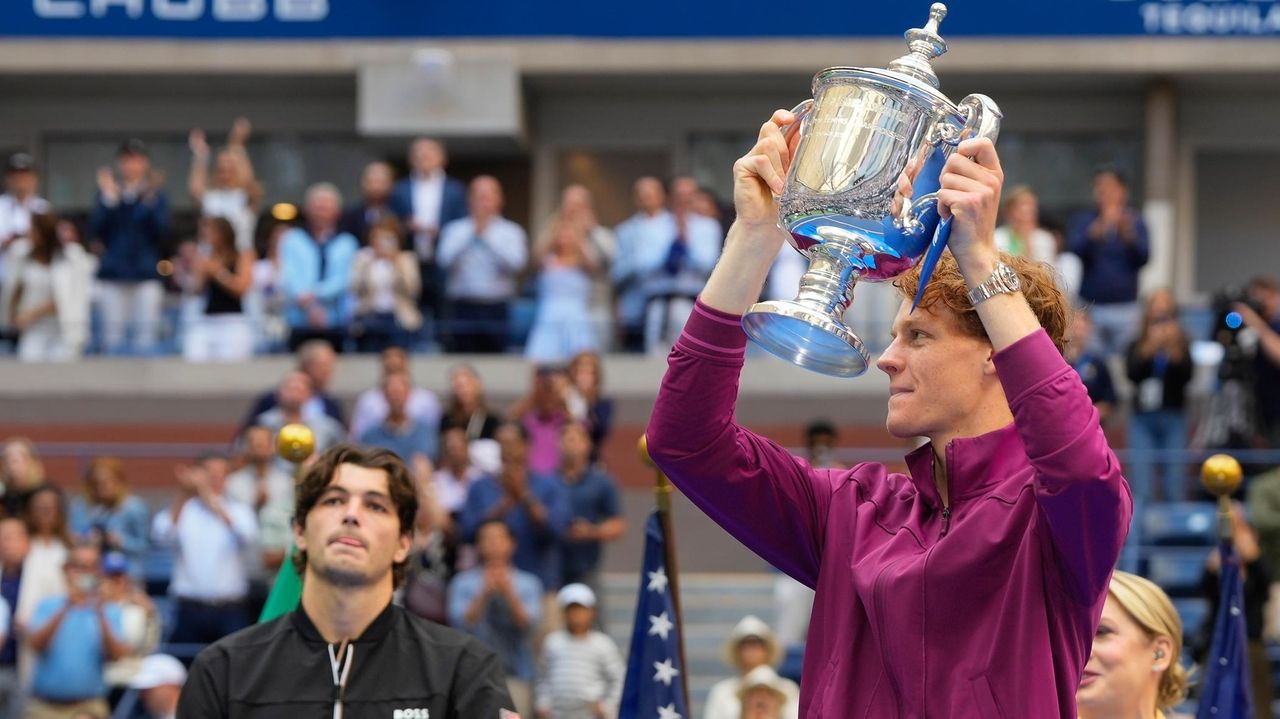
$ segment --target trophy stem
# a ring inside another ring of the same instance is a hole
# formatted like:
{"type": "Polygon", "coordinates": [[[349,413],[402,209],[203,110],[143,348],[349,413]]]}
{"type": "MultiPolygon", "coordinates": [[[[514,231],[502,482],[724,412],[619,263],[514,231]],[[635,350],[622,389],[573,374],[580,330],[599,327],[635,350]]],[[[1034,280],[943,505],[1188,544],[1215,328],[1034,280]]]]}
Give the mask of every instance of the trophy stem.
{"type": "Polygon", "coordinates": [[[840,321],[853,299],[855,285],[859,276],[853,265],[838,248],[831,248],[829,243],[818,247],[812,252],[809,270],[802,276],[796,302],[812,308],[840,321]]]}
{"type": "Polygon", "coordinates": [[[811,370],[837,377],[855,377],[866,371],[870,358],[860,339],[843,321],[843,314],[852,301],[854,285],[859,275],[854,242],[847,242],[841,238],[813,248],[810,252],[810,267],[801,279],[800,290],[795,300],[779,300],[757,303],[742,316],[743,331],[770,353],[811,370]]]}

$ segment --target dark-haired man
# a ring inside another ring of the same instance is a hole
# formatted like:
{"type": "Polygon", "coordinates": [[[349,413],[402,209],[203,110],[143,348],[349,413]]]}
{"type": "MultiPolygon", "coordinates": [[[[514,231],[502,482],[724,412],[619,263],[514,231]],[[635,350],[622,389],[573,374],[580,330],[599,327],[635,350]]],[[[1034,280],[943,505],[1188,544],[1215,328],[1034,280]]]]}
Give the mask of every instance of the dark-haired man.
{"type": "Polygon", "coordinates": [[[410,549],[417,502],[409,472],[401,460],[386,450],[339,445],[323,453],[298,485],[295,512],[295,562],[304,578],[300,608],[273,621],[244,630],[213,644],[196,658],[179,702],[178,717],[185,719],[224,717],[279,717],[285,710],[297,716],[367,717],[400,715],[496,719],[512,708],[497,656],[471,637],[418,618],[391,603],[393,590],[402,578],[410,549]]]}

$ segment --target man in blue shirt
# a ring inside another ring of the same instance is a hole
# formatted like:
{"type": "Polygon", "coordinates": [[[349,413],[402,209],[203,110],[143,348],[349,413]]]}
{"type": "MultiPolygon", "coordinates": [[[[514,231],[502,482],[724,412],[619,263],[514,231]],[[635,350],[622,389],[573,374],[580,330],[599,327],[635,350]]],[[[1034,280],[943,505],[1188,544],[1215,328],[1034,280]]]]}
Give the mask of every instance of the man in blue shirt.
{"type": "Polygon", "coordinates": [[[622,517],[618,492],[613,477],[590,464],[592,444],[589,432],[583,424],[573,422],[566,425],[561,431],[561,473],[568,490],[572,518],[567,531],[563,549],[563,583],[586,583],[600,596],[599,569],[603,544],[621,538],[625,530],[625,521],[622,517]]]}
{"type": "Polygon", "coordinates": [[[496,430],[495,437],[501,448],[502,465],[498,476],[485,476],[472,485],[462,512],[461,522],[464,541],[473,541],[480,526],[486,522],[497,520],[505,523],[515,539],[514,562],[515,566],[538,577],[546,591],[554,593],[561,585],[561,542],[569,521],[569,501],[565,485],[557,477],[529,474],[526,463],[528,435],[523,425],[515,422],[505,422],[496,430]]]}
{"type": "Polygon", "coordinates": [[[1094,178],[1093,193],[1097,209],[1074,217],[1068,230],[1067,249],[1079,257],[1084,267],[1079,298],[1091,305],[1100,347],[1105,357],[1123,353],[1137,332],[1139,318],[1138,297],[1138,272],[1149,260],[1149,239],[1147,227],[1139,213],[1128,205],[1129,195],[1127,181],[1118,170],[1109,168],[1098,171],[1094,178]]]}
{"type": "Polygon", "coordinates": [[[437,456],[439,431],[438,421],[432,425],[410,416],[407,411],[408,403],[413,387],[407,371],[388,372],[383,381],[383,391],[388,407],[388,414],[383,422],[368,429],[360,438],[361,443],[369,446],[385,448],[397,454],[410,467],[414,466],[416,457],[420,456],[434,460],[437,456]]]}
{"type": "Polygon", "coordinates": [[[521,716],[532,716],[531,683],[536,675],[531,639],[541,619],[541,597],[544,587],[535,576],[512,566],[512,558],[519,550],[509,527],[501,519],[488,519],[481,523],[476,532],[476,546],[482,564],[478,567],[461,573],[449,584],[448,613],[450,624],[475,635],[496,652],[504,665],[510,694],[521,716]]]}
{"type": "Polygon", "coordinates": [[[118,606],[104,602],[100,597],[101,569],[101,552],[93,545],[81,545],[71,549],[64,567],[68,594],[47,598],[36,606],[31,618],[27,643],[37,656],[26,714],[27,719],[68,719],[85,713],[104,717],[109,715],[103,671],[106,662],[120,659],[127,655],[129,649],[119,638],[122,634],[121,610],[118,606]]]}
{"type": "Polygon", "coordinates": [[[359,244],[351,234],[339,231],[338,224],[341,214],[341,197],[336,187],[328,183],[319,183],[308,188],[305,198],[305,225],[288,231],[281,240],[280,250],[286,321],[290,329],[289,349],[294,352],[309,339],[326,339],[339,352],[345,343],[346,331],[352,304],[349,291],[351,267],[359,244]]]}

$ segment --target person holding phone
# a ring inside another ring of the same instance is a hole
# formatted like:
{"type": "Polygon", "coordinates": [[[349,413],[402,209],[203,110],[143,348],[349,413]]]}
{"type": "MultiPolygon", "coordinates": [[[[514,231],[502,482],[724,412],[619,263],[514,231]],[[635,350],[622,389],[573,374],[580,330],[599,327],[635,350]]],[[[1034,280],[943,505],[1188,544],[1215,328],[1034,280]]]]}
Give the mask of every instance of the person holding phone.
{"type": "MultiPolygon", "coordinates": [[[[761,129],[757,145],[734,165],[736,219],[721,257],[674,349],[646,432],[649,451],[657,464],[694,503],[758,555],[816,591],[805,655],[799,715],[810,717],[1076,717],[1075,695],[1132,511],[1129,490],[1080,378],[1062,356],[1070,310],[1048,267],[996,251],[993,237],[1003,177],[999,158],[989,138],[961,141],[940,175],[939,213],[953,221],[949,245],[914,312],[911,304],[920,280],[918,268],[895,281],[903,300],[892,326],[893,340],[876,362],[889,388],[886,428],[894,437],[929,440],[905,457],[906,474],[878,462],[862,462],[847,470],[818,469],[734,421],[734,405],[747,343],[740,316],[755,302],[786,234],[777,224],[777,203],[795,147],[783,133],[798,118],[780,110],[761,129]]],[[[905,177],[898,191],[905,196],[911,191],[905,177]]]]}
{"type": "Polygon", "coordinates": [[[29,719],[67,719],[86,712],[96,716],[108,716],[107,689],[103,672],[106,662],[119,660],[128,654],[128,647],[120,638],[123,634],[121,609],[116,605],[106,602],[100,593],[102,576],[100,550],[92,544],[78,545],[71,550],[63,567],[67,588],[67,594],[48,598],[37,606],[30,620],[25,640],[37,657],[25,716],[29,719]]]}

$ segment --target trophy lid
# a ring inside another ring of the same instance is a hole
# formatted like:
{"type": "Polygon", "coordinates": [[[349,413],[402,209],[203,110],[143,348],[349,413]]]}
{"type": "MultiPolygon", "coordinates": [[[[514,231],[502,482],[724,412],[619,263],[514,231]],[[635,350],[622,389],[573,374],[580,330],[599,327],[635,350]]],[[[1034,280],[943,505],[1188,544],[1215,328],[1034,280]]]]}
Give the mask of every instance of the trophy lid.
{"type": "Polygon", "coordinates": [[[931,5],[929,19],[924,28],[917,28],[906,31],[904,36],[908,43],[909,52],[890,63],[888,69],[908,76],[923,82],[934,88],[939,88],[939,81],[930,62],[947,51],[947,43],[938,33],[938,26],[947,15],[947,7],[942,3],[935,3],[931,5]]]}

